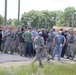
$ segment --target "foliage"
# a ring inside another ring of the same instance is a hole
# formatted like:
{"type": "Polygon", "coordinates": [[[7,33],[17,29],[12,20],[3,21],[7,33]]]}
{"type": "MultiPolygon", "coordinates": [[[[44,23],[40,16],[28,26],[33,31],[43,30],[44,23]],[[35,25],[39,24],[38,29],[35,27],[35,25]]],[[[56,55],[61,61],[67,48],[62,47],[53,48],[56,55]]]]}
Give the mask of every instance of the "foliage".
{"type": "Polygon", "coordinates": [[[0,15],[0,25],[2,25],[4,21],[3,17],[0,15]]]}
{"type": "Polygon", "coordinates": [[[9,19],[7,22],[8,25],[14,26],[18,26],[18,20],[16,19],[9,19]]]}
{"type": "Polygon", "coordinates": [[[23,66],[16,67],[4,68],[0,68],[0,75],[76,75],[76,64],[60,64],[57,63],[53,64],[44,64],[46,65],[42,68],[41,69],[38,65],[30,66],[32,65],[27,66],[23,65],[23,66]]]}
{"type": "MultiPolygon", "coordinates": [[[[67,9],[66,7],[64,11],[58,10],[59,11],[55,11],[41,10],[43,11],[32,10],[28,12],[24,12],[21,16],[20,24],[23,28],[24,27],[28,28],[30,26],[38,28],[48,28],[48,29],[53,27],[54,25],[61,26],[71,26],[69,27],[74,26],[76,26],[76,9],[73,7],[67,7],[67,9]]],[[[16,19],[9,19],[7,22],[8,26],[9,25],[17,26],[18,24],[18,20],[16,19]]],[[[0,24],[3,24],[4,19],[3,18],[0,14],[0,24]]]]}
{"type": "Polygon", "coordinates": [[[50,11],[39,11],[31,10],[31,11],[24,13],[21,18],[21,23],[25,26],[29,26],[29,25],[33,27],[39,28],[43,27],[43,28],[48,26],[48,27],[52,26],[51,27],[56,24],[55,20],[56,16],[56,14],[50,11]],[[53,16],[54,19],[52,19],[53,16]],[[28,23],[29,23],[29,24],[28,25],[28,23]]]}

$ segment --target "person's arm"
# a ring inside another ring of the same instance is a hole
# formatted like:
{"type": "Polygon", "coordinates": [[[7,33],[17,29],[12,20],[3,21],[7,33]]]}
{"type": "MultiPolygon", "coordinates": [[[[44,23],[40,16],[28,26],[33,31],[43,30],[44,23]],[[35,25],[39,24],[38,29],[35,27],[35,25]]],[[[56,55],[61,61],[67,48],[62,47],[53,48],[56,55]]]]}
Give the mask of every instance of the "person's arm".
{"type": "Polygon", "coordinates": [[[26,40],[25,37],[25,33],[23,33],[22,36],[24,40],[26,40]]]}
{"type": "Polygon", "coordinates": [[[66,42],[66,38],[64,36],[64,41],[63,46],[64,46],[66,42]]]}

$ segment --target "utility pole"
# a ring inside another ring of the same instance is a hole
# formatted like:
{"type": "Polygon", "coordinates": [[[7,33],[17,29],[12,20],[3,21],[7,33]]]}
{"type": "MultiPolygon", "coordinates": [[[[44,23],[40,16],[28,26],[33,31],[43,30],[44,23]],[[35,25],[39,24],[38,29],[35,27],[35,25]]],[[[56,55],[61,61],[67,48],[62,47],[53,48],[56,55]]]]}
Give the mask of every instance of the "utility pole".
{"type": "Polygon", "coordinates": [[[5,12],[4,21],[4,25],[7,25],[7,0],[5,0],[5,12]]]}
{"type": "Polygon", "coordinates": [[[20,25],[20,0],[18,0],[18,25],[20,25]]]}

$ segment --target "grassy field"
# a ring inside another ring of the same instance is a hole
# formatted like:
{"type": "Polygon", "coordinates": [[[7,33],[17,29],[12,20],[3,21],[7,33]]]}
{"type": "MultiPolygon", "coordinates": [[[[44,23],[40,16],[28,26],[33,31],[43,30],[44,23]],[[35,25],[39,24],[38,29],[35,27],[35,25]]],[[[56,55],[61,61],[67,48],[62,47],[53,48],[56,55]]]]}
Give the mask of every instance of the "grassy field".
{"type": "Polygon", "coordinates": [[[62,63],[62,64],[57,63],[53,63],[52,65],[52,63],[50,64],[44,63],[44,67],[42,68],[40,68],[36,63],[34,66],[28,65],[24,65],[16,67],[11,66],[13,67],[0,67],[0,75],[76,75],[76,64],[66,64],[62,63]]]}

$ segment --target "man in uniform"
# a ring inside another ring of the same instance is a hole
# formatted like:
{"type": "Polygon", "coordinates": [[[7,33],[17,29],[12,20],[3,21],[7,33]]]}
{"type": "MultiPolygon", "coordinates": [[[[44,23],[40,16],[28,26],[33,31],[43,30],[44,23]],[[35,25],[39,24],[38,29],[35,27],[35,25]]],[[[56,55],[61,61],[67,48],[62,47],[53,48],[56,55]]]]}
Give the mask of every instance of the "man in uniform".
{"type": "Polygon", "coordinates": [[[47,49],[48,53],[52,55],[54,49],[54,45],[53,40],[55,36],[53,32],[53,29],[51,29],[49,34],[48,35],[47,45],[47,49]]]}
{"type": "Polygon", "coordinates": [[[12,49],[14,37],[14,34],[12,30],[12,27],[10,25],[9,30],[8,29],[5,33],[6,41],[5,42],[4,53],[7,53],[8,47],[9,47],[11,54],[13,53],[13,49],[12,49]]]}
{"type": "Polygon", "coordinates": [[[69,34],[67,36],[67,40],[68,44],[67,53],[68,57],[66,58],[70,58],[71,55],[71,60],[73,60],[74,56],[74,51],[75,49],[74,48],[75,36],[73,32],[73,30],[69,30],[69,34]]]}
{"type": "Polygon", "coordinates": [[[19,41],[18,34],[19,33],[21,32],[21,27],[19,25],[18,28],[15,32],[14,35],[14,44],[13,49],[16,51],[14,52],[18,52],[19,41]]]}
{"type": "Polygon", "coordinates": [[[42,36],[42,32],[39,32],[37,38],[36,36],[33,42],[33,47],[36,51],[36,54],[34,59],[32,63],[32,66],[38,59],[39,65],[40,66],[42,66],[41,55],[43,52],[47,58],[48,61],[50,58],[50,57],[45,49],[44,40],[44,38],[42,36]]]}

